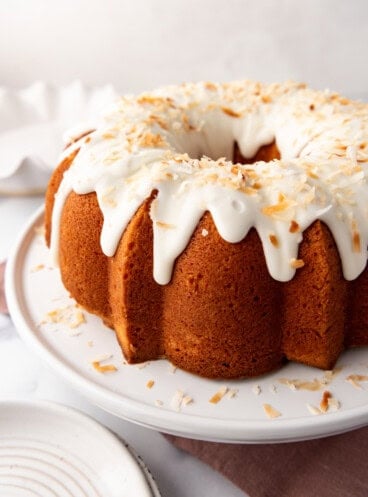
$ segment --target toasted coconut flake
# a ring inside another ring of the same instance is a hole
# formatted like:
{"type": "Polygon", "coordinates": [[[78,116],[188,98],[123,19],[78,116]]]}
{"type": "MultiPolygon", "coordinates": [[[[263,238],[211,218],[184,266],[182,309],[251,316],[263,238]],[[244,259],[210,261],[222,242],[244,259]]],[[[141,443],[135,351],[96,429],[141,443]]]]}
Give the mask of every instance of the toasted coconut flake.
{"type": "Polygon", "coordinates": [[[224,386],[220,388],[209,400],[210,403],[215,404],[219,403],[226,394],[228,390],[228,387],[224,386]]]}
{"type": "Polygon", "coordinates": [[[64,324],[69,327],[67,328],[74,329],[78,327],[86,322],[85,316],[83,312],[79,310],[77,305],[72,305],[61,308],[58,308],[48,312],[45,317],[42,323],[64,324]]]}
{"type": "Polygon", "coordinates": [[[291,233],[295,233],[300,231],[300,227],[298,223],[294,220],[293,219],[290,223],[289,232],[291,233]]]}
{"type": "Polygon", "coordinates": [[[272,101],[272,99],[270,95],[262,95],[261,98],[262,102],[265,103],[271,103],[272,101]]]}
{"type": "Polygon", "coordinates": [[[205,82],[204,84],[205,88],[211,91],[216,91],[217,89],[216,85],[214,83],[210,82],[205,82]]]}
{"type": "Polygon", "coordinates": [[[165,121],[159,116],[152,114],[151,114],[148,119],[147,122],[148,124],[153,123],[157,123],[162,129],[167,130],[168,130],[168,125],[166,121],[165,121]]]}
{"type": "Polygon", "coordinates": [[[172,399],[170,404],[172,408],[176,411],[180,411],[181,407],[186,406],[193,403],[194,402],[191,396],[186,394],[181,390],[177,390],[174,395],[172,399]]]}
{"type": "Polygon", "coordinates": [[[92,361],[92,365],[96,371],[97,371],[100,373],[108,373],[115,372],[118,370],[116,366],[112,364],[101,365],[100,362],[101,361],[92,361]]]}
{"type": "Polygon", "coordinates": [[[319,176],[315,173],[312,171],[310,169],[307,173],[308,176],[313,179],[319,179],[319,176]]]}
{"type": "Polygon", "coordinates": [[[311,381],[306,381],[297,379],[293,379],[281,378],[278,381],[282,384],[286,385],[287,386],[292,390],[300,390],[317,391],[323,388],[324,384],[323,384],[317,379],[315,379],[311,381]]]}
{"type": "Polygon", "coordinates": [[[269,391],[274,394],[278,393],[277,392],[277,388],[276,385],[272,384],[269,387],[269,391]]]}
{"type": "Polygon", "coordinates": [[[61,320],[60,314],[62,310],[61,308],[59,309],[55,309],[51,311],[49,311],[46,315],[46,320],[42,322],[46,322],[59,323],[61,320]]]}
{"type": "Polygon", "coordinates": [[[352,379],[355,380],[353,381],[364,382],[368,381],[368,375],[356,374],[351,374],[353,375],[349,375],[348,379],[352,379]]]}
{"type": "Polygon", "coordinates": [[[102,134],[102,138],[107,140],[116,138],[116,135],[110,132],[107,132],[102,134]]]}
{"type": "Polygon", "coordinates": [[[237,389],[229,389],[227,393],[227,396],[230,398],[235,398],[237,395],[239,390],[237,389]]]}
{"type": "Polygon", "coordinates": [[[280,412],[271,405],[269,404],[263,404],[263,408],[265,413],[267,416],[267,417],[272,418],[270,419],[276,418],[281,416],[281,412],[280,412]]]}
{"type": "Polygon", "coordinates": [[[303,259],[297,259],[294,258],[290,259],[290,264],[292,268],[298,269],[304,267],[305,263],[304,263],[303,259]]]}
{"type": "Polygon", "coordinates": [[[321,383],[325,384],[329,384],[334,378],[336,376],[341,372],[343,368],[340,366],[341,367],[337,367],[332,370],[326,370],[321,380],[320,379],[321,383]]]}
{"type": "Polygon", "coordinates": [[[173,365],[175,364],[170,363],[169,366],[169,371],[171,374],[175,374],[177,370],[177,366],[173,365]]]}
{"type": "Polygon", "coordinates": [[[167,223],[160,221],[156,221],[156,225],[161,228],[166,229],[175,229],[176,226],[172,224],[167,223]]]}
{"type": "Polygon", "coordinates": [[[241,114],[237,112],[230,108],[226,107],[221,107],[222,112],[223,112],[229,116],[234,118],[238,118],[241,117],[241,114]]]}
{"type": "Polygon", "coordinates": [[[149,389],[150,389],[154,386],[155,382],[155,381],[151,379],[152,380],[150,380],[146,383],[146,387],[149,389]]]}
{"type": "Polygon", "coordinates": [[[252,387],[252,391],[256,396],[257,394],[257,396],[261,394],[261,389],[260,385],[255,385],[252,387]]]}
{"type": "Polygon", "coordinates": [[[140,104],[144,104],[151,105],[164,108],[172,105],[172,100],[169,98],[162,97],[150,95],[141,95],[136,101],[140,104]]]}
{"type": "Polygon", "coordinates": [[[355,231],[354,233],[353,231],[352,243],[353,241],[353,251],[356,252],[360,252],[361,250],[361,240],[359,232],[355,231]]]}
{"type": "Polygon", "coordinates": [[[322,389],[333,381],[334,377],[340,373],[343,367],[339,367],[332,370],[325,371],[323,375],[320,379],[316,378],[311,381],[306,380],[296,379],[281,378],[277,381],[282,384],[288,386],[292,390],[300,390],[317,391],[322,389]]]}
{"type": "Polygon", "coordinates": [[[287,198],[282,194],[280,192],[278,202],[279,203],[267,206],[266,206],[262,208],[262,213],[267,216],[272,217],[277,219],[280,215],[292,207],[294,207],[297,205],[295,201],[287,198]]]}
{"type": "Polygon", "coordinates": [[[234,175],[238,176],[240,174],[241,176],[241,170],[239,166],[235,164],[231,167],[231,171],[234,175]]]}
{"type": "Polygon", "coordinates": [[[328,400],[328,405],[329,409],[333,411],[337,411],[341,406],[340,402],[335,398],[334,397],[330,397],[328,400]]]}
{"type": "Polygon", "coordinates": [[[196,127],[192,125],[189,119],[187,114],[182,114],[182,120],[184,127],[185,130],[188,131],[192,131],[196,130],[196,127]]]}
{"type": "Polygon", "coordinates": [[[32,273],[37,272],[45,268],[45,265],[43,264],[39,264],[37,265],[31,269],[31,271],[32,273]]]}
{"type": "Polygon", "coordinates": [[[360,382],[364,382],[368,381],[368,377],[367,375],[355,374],[350,374],[346,379],[347,383],[348,382],[357,389],[362,389],[360,382]]]}
{"type": "Polygon", "coordinates": [[[309,412],[313,415],[318,415],[322,414],[322,411],[318,408],[308,403],[307,402],[306,406],[309,412]]]}
{"type": "Polygon", "coordinates": [[[139,144],[140,146],[150,148],[150,147],[155,148],[163,147],[167,144],[163,137],[159,134],[155,134],[148,132],[141,137],[139,144]]]}
{"type": "Polygon", "coordinates": [[[172,399],[170,404],[173,409],[177,411],[181,411],[180,410],[184,396],[185,396],[182,390],[177,390],[174,395],[172,399]]]}
{"type": "Polygon", "coordinates": [[[320,409],[323,413],[327,412],[329,406],[328,402],[332,395],[329,391],[324,391],[322,397],[319,407],[320,409]]]}
{"type": "Polygon", "coordinates": [[[193,399],[189,395],[185,395],[183,398],[182,403],[183,406],[185,406],[193,403],[193,399]]]}
{"type": "Polygon", "coordinates": [[[270,234],[269,237],[271,243],[274,247],[278,248],[279,246],[279,241],[276,235],[272,234],[270,234]]]}
{"type": "Polygon", "coordinates": [[[75,313],[75,320],[68,326],[72,329],[74,329],[78,327],[82,324],[86,322],[85,316],[83,312],[79,310],[75,313]]]}
{"type": "Polygon", "coordinates": [[[87,340],[87,346],[91,348],[95,345],[94,344],[93,340],[89,340],[88,342],[87,340]]]}

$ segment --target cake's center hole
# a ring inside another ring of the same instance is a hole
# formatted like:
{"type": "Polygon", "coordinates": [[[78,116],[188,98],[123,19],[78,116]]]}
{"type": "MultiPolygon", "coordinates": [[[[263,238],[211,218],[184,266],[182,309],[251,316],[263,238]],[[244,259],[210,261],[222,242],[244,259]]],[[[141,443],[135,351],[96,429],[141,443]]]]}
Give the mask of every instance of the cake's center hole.
{"type": "Polygon", "coordinates": [[[252,158],[244,158],[241,153],[238,145],[235,141],[233,152],[233,157],[232,161],[235,163],[250,164],[254,163],[258,161],[262,161],[269,162],[275,159],[280,159],[281,157],[280,153],[277,147],[275,141],[267,145],[261,146],[256,153],[252,158]]]}

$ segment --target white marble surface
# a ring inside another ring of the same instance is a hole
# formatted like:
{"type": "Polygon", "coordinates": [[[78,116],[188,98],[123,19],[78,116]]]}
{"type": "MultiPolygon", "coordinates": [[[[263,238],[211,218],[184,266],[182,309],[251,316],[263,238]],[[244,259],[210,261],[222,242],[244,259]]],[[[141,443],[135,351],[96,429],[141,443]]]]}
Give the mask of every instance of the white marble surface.
{"type": "MultiPolygon", "coordinates": [[[[242,497],[243,493],[217,473],[194,458],[174,448],[158,433],[119,419],[93,406],[48,369],[21,341],[10,319],[0,314],[0,399],[42,399],[54,401],[75,407],[90,415],[117,433],[135,448],[150,468],[164,497],[242,497]]],[[[6,258],[23,223],[44,200],[40,197],[0,197],[0,261],[6,258]]]]}

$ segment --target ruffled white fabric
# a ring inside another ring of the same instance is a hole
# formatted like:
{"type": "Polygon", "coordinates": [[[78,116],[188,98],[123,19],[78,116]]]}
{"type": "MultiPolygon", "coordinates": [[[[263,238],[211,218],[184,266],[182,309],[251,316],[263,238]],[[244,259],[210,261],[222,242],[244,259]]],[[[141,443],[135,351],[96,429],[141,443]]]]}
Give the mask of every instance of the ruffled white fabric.
{"type": "Polygon", "coordinates": [[[56,88],[41,82],[37,82],[27,88],[19,90],[13,90],[0,87],[0,194],[15,195],[25,195],[42,193],[45,189],[51,172],[57,164],[57,160],[61,150],[74,134],[65,133],[72,125],[76,133],[92,129],[96,124],[96,116],[100,115],[102,111],[116,99],[118,95],[111,85],[90,89],[77,81],[64,87],[56,88]]]}

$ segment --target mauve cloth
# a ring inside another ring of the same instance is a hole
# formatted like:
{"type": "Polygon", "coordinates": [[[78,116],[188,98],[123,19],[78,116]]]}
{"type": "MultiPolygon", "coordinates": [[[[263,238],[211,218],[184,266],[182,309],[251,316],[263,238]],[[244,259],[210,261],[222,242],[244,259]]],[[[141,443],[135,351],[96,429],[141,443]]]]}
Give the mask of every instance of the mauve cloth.
{"type": "Polygon", "coordinates": [[[224,444],[187,439],[175,436],[165,435],[175,446],[195,456],[221,473],[251,497],[368,497],[368,427],[344,434],[317,440],[283,444],[251,445],[224,444]]]}
{"type": "Polygon", "coordinates": [[[5,263],[6,262],[2,262],[1,264],[0,262],[0,313],[8,313],[5,296],[4,285],[5,264],[5,263]]]}

